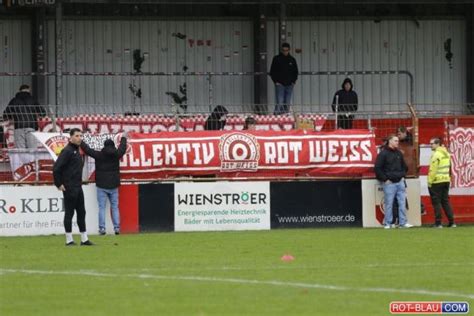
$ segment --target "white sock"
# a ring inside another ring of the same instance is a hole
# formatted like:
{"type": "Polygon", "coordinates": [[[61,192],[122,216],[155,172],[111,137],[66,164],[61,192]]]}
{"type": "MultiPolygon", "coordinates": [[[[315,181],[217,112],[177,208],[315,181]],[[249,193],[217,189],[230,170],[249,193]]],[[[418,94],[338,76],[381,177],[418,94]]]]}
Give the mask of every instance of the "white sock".
{"type": "Polygon", "coordinates": [[[88,239],[87,232],[81,232],[81,242],[86,242],[88,239]]]}
{"type": "Polygon", "coordinates": [[[65,233],[66,239],[66,243],[68,243],[73,242],[73,238],[72,233],[65,233]]]}

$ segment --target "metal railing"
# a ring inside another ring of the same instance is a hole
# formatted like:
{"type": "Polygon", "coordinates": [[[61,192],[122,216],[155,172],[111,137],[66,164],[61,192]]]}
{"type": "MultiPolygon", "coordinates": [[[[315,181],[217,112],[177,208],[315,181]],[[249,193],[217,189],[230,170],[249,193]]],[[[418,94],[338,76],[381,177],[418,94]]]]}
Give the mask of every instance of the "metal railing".
{"type": "MultiPolygon", "coordinates": [[[[261,111],[265,109],[271,112],[273,104],[253,102],[255,95],[265,99],[274,93],[268,93],[266,85],[272,85],[268,72],[189,72],[185,71],[169,72],[75,72],[61,71],[61,77],[63,82],[60,86],[61,91],[56,91],[56,96],[60,94],[62,99],[57,98],[52,112],[59,116],[62,104],[67,103],[66,98],[67,93],[84,95],[92,93],[85,88],[91,86],[87,84],[74,84],[74,93],[68,87],[65,80],[74,79],[87,80],[91,78],[103,80],[120,80],[120,82],[109,82],[103,85],[102,90],[93,83],[93,89],[104,98],[105,103],[114,103],[110,88],[114,89],[115,93],[121,95],[120,106],[132,112],[143,112],[150,104],[144,104],[142,97],[146,89],[149,98],[160,97],[162,105],[168,103],[162,100],[169,100],[168,104],[184,108],[193,108],[197,111],[211,111],[217,105],[232,105],[232,102],[243,104],[245,111],[261,111]],[[235,85],[241,86],[240,97],[235,95],[235,101],[223,96],[230,87],[231,91],[235,85]],[[259,89],[263,91],[253,91],[253,83],[245,81],[246,77],[257,81],[264,78],[265,86],[259,89]],[[152,84],[151,78],[166,78],[166,82],[161,81],[157,84],[152,84]],[[229,86],[225,92],[221,86],[223,84],[229,86]],[[125,104],[124,99],[128,99],[130,104],[125,104]],[[246,95],[247,101],[245,101],[242,95],[246,95]]],[[[353,71],[300,71],[295,94],[307,101],[300,102],[302,106],[309,107],[322,102],[320,98],[314,99],[306,89],[309,84],[311,90],[315,90],[313,79],[321,77],[325,78],[322,82],[331,82],[330,86],[322,99],[331,102],[334,94],[340,87],[341,77],[354,76],[370,77],[377,76],[403,76],[407,78],[406,85],[408,91],[404,91],[403,104],[407,102],[414,103],[414,77],[408,70],[355,70],[353,71]]],[[[43,77],[57,79],[58,72],[0,72],[0,77],[43,77]]],[[[68,102],[81,106],[82,101],[76,102],[68,102]]],[[[53,100],[53,95],[45,98],[53,100]]],[[[95,102],[85,102],[90,105],[95,102]]],[[[48,84],[54,84],[51,80],[48,84]]],[[[382,103],[377,100],[377,104],[382,103]]]]}

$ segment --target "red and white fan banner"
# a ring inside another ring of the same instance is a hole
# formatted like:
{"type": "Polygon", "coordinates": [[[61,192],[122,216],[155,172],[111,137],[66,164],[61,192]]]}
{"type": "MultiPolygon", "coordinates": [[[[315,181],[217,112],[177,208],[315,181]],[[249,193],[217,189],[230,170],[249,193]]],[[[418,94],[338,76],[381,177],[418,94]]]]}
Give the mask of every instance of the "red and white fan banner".
{"type": "MultiPolygon", "coordinates": [[[[59,155],[62,149],[68,144],[69,140],[69,135],[62,133],[49,133],[35,132],[34,134],[38,141],[42,143],[44,147],[48,150],[51,158],[55,161],[59,155]]],[[[113,139],[117,146],[118,146],[120,140],[121,134],[107,134],[93,135],[86,133],[83,137],[83,141],[89,145],[92,148],[96,150],[102,150],[105,139],[113,139]]],[[[86,158],[85,161],[84,176],[84,180],[91,179],[92,176],[95,170],[95,166],[94,159],[90,158],[86,158]]],[[[81,150],[81,154],[85,155],[84,154],[81,150]]]]}
{"type": "Polygon", "coordinates": [[[449,149],[451,154],[452,172],[452,187],[457,188],[474,188],[474,128],[465,128],[459,127],[449,131],[449,149]]]}
{"type": "Polygon", "coordinates": [[[41,152],[37,151],[31,152],[21,150],[9,151],[9,158],[13,179],[16,181],[24,182],[37,181],[48,181],[52,180],[52,169],[54,161],[52,160],[50,155],[46,152],[41,152]]]}
{"type": "Polygon", "coordinates": [[[13,171],[13,180],[23,182],[38,181],[53,181],[52,173],[54,162],[61,151],[67,144],[69,140],[69,136],[65,134],[55,133],[47,133],[33,132],[34,135],[47,151],[32,150],[26,149],[18,149],[9,151],[10,164],[13,171]]]}
{"type": "Polygon", "coordinates": [[[341,130],[333,132],[316,132],[300,130],[278,132],[264,131],[227,132],[223,131],[214,132],[208,131],[183,133],[179,132],[166,132],[146,134],[130,132],[127,151],[121,162],[121,179],[146,179],[169,178],[180,176],[210,176],[230,178],[235,177],[273,177],[298,176],[303,177],[324,176],[339,177],[372,175],[376,154],[375,135],[367,130],[341,130]]]}
{"type": "MultiPolygon", "coordinates": [[[[449,192],[451,196],[472,196],[474,191],[474,128],[458,127],[449,131],[449,151],[451,155],[451,187],[449,192]]],[[[431,156],[433,153],[429,145],[420,145],[420,176],[421,196],[429,196],[427,184],[427,178],[431,156]]]]}
{"type": "MultiPolygon", "coordinates": [[[[333,132],[316,132],[300,130],[282,132],[264,131],[241,132],[209,131],[183,133],[179,132],[166,132],[145,134],[141,133],[129,133],[127,151],[121,162],[121,176],[123,180],[142,179],[158,179],[189,176],[211,176],[227,178],[238,177],[264,177],[273,178],[298,176],[303,177],[325,176],[338,177],[356,177],[373,175],[373,167],[376,154],[375,138],[373,133],[367,130],[341,130],[333,132]]],[[[67,144],[69,137],[63,133],[38,133],[34,135],[48,150],[52,158],[56,159],[62,149],[67,144]]],[[[94,149],[100,150],[105,139],[112,138],[118,146],[121,134],[92,135],[84,134],[84,141],[94,149]]],[[[89,159],[84,171],[86,179],[90,178],[94,170],[93,159],[89,159]]]]}

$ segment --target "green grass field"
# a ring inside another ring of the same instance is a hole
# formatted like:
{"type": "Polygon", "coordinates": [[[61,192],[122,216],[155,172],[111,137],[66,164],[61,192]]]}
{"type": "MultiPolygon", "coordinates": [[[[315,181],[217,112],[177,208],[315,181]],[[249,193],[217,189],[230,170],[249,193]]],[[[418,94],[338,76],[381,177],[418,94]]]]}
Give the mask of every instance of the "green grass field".
{"type": "Polygon", "coordinates": [[[64,236],[7,238],[0,238],[0,315],[230,315],[388,315],[389,303],[393,301],[467,301],[474,308],[474,227],[459,227],[455,229],[440,229],[424,228],[388,230],[378,229],[326,229],[280,230],[252,232],[166,233],[90,237],[98,245],[91,247],[64,247],[64,236]],[[293,255],[296,260],[284,263],[280,258],[286,253],[293,255]]]}

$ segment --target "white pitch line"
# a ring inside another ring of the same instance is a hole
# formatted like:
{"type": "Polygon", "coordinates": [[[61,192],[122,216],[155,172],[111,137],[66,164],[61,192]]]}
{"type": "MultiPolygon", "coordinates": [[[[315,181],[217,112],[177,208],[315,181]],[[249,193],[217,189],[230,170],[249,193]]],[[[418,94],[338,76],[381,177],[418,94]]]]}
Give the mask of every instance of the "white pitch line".
{"type": "MultiPolygon", "coordinates": [[[[332,269],[337,268],[345,268],[350,266],[346,265],[331,265],[309,266],[285,265],[287,266],[252,267],[229,266],[211,267],[202,267],[194,268],[184,267],[164,268],[142,269],[140,271],[150,272],[169,271],[175,270],[186,271],[260,271],[283,270],[318,270],[326,268],[332,269]]],[[[466,266],[474,266],[474,262],[465,262],[461,263],[451,262],[439,262],[437,263],[398,263],[378,264],[356,265],[350,265],[351,268],[371,269],[374,268],[403,267],[408,267],[412,268],[421,267],[434,267],[457,266],[465,267],[466,266]]]]}
{"type": "Polygon", "coordinates": [[[356,292],[397,293],[447,297],[474,299],[474,294],[459,293],[451,292],[432,291],[423,289],[406,289],[370,287],[354,287],[311,283],[289,282],[273,280],[260,280],[229,278],[222,278],[195,276],[174,276],[147,274],[123,274],[105,273],[87,270],[71,271],[58,271],[15,269],[0,269],[0,275],[10,273],[49,275],[73,275],[116,278],[156,279],[161,280],[194,281],[206,282],[247,284],[267,285],[287,287],[323,289],[327,290],[356,292]]]}

